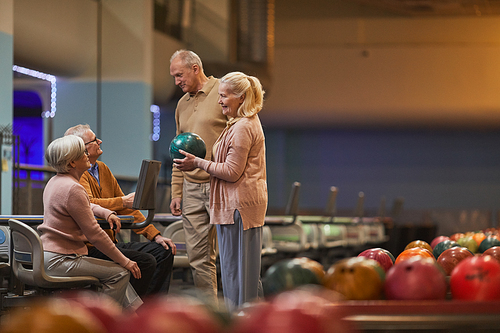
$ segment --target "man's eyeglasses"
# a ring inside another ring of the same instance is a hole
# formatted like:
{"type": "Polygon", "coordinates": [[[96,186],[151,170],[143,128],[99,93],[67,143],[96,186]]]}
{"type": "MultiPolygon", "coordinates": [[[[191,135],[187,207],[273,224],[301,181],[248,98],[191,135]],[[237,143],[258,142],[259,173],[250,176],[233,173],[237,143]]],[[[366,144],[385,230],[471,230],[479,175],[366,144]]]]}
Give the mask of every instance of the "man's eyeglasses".
{"type": "Polygon", "coordinates": [[[88,156],[89,156],[89,153],[87,149],[85,149],[84,154],[88,156]]]}
{"type": "Polygon", "coordinates": [[[97,140],[99,140],[96,136],[94,139],[84,144],[87,145],[91,143],[96,142],[97,144],[97,140]]]}

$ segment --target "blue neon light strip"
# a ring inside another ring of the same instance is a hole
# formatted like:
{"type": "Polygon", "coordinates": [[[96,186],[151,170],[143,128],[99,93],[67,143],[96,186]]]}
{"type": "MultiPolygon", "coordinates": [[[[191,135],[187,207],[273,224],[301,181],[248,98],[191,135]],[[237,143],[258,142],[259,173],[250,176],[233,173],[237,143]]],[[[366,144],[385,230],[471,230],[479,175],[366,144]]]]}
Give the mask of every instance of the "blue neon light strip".
{"type": "Polygon", "coordinates": [[[51,83],[51,110],[42,111],[42,118],[54,118],[56,113],[57,90],[56,79],[55,75],[48,74],[16,65],[13,66],[13,71],[26,75],[36,78],[48,81],[51,83]]]}

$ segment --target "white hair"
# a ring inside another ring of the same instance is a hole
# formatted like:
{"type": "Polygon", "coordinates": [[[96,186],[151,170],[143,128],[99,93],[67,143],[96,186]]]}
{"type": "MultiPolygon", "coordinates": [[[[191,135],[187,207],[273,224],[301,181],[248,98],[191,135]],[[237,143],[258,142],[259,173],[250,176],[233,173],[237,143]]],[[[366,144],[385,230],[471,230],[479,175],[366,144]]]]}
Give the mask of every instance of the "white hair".
{"type": "Polygon", "coordinates": [[[67,135],[60,138],[56,139],[50,143],[45,153],[45,157],[49,165],[55,169],[59,173],[68,173],[70,169],[68,164],[73,161],[79,160],[85,153],[85,147],[83,139],[77,136],[73,135],[67,135]]]}
{"type": "Polygon", "coordinates": [[[176,58],[179,57],[179,58],[184,66],[190,68],[194,65],[196,65],[201,69],[199,70],[203,71],[203,67],[202,62],[200,58],[197,54],[192,51],[183,49],[179,50],[178,50],[171,56],[170,63],[176,58]]]}

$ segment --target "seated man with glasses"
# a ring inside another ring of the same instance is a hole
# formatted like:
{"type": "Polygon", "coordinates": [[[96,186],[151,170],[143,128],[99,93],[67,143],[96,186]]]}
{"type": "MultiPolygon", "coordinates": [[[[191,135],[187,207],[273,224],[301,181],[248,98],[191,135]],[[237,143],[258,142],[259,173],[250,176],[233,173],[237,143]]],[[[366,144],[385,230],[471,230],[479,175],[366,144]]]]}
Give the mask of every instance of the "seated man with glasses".
{"type": "MultiPolygon", "coordinates": [[[[169,239],[162,236],[160,232],[153,225],[140,229],[133,229],[136,233],[145,236],[151,242],[140,242],[116,243],[117,248],[127,257],[137,263],[143,274],[140,280],[131,278],[130,282],[141,297],[151,294],[168,292],[173,264],[173,260],[176,250],[174,243],[169,239]]],[[[90,160],[91,166],[80,179],[80,184],[86,189],[91,202],[114,211],[119,215],[133,215],[135,223],[144,221],[145,217],[140,211],[132,209],[135,193],[124,195],[115,177],[105,163],[96,160],[103,152],[100,147],[102,140],[98,139],[88,125],[77,125],[66,130],[65,135],[76,135],[83,139],[90,160]]],[[[109,259],[95,247],[89,246],[89,255],[96,258],[109,259]]],[[[112,240],[116,242],[114,230],[107,230],[112,240]]]]}

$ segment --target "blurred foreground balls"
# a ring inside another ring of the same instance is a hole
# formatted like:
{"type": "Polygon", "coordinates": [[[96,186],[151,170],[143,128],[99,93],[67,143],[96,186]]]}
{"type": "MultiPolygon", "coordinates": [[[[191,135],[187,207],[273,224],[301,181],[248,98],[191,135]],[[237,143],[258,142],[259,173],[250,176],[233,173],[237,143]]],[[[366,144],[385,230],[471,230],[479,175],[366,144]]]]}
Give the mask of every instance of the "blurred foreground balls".
{"type": "Polygon", "coordinates": [[[215,316],[206,306],[203,302],[193,297],[188,296],[170,295],[151,297],[144,300],[144,304],[137,310],[135,315],[123,317],[118,324],[114,332],[119,333],[218,333],[222,331],[221,325],[215,316]]]}
{"type": "Polygon", "coordinates": [[[246,309],[244,313],[235,318],[232,328],[229,332],[236,333],[279,333],[283,332],[290,333],[301,333],[305,332],[324,333],[352,333],[357,332],[352,323],[343,319],[346,315],[343,311],[342,307],[331,303],[323,296],[320,289],[314,290],[300,290],[297,289],[281,293],[268,302],[257,303],[246,309]]]}
{"type": "Polygon", "coordinates": [[[0,330],[3,333],[99,333],[106,333],[107,331],[100,321],[93,317],[93,315],[82,308],[74,304],[72,301],[60,298],[49,298],[37,301],[27,308],[21,308],[15,309],[1,325],[0,330]]]}
{"type": "Polygon", "coordinates": [[[107,332],[112,332],[123,313],[122,307],[112,298],[106,294],[84,290],[78,290],[74,291],[65,292],[61,297],[74,303],[70,305],[74,307],[76,306],[81,307],[92,315],[96,321],[98,321],[103,325],[107,332]]]}
{"type": "Polygon", "coordinates": [[[179,150],[183,150],[196,156],[201,158],[205,158],[206,152],[206,147],[205,143],[202,138],[198,135],[194,133],[189,132],[185,132],[178,135],[172,140],[169,147],[170,155],[171,159],[184,159],[186,156],[179,152],[179,150]]]}

